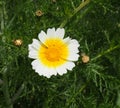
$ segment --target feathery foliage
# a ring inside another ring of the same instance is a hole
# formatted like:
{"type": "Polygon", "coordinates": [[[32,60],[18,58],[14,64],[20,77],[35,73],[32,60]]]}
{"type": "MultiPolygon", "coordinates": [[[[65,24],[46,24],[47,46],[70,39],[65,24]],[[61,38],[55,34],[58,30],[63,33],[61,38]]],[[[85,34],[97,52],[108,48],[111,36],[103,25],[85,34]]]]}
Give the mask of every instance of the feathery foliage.
{"type": "Polygon", "coordinates": [[[0,3],[0,62],[0,108],[119,108],[120,106],[120,4],[119,0],[1,0],[0,3]],[[32,41],[33,38],[37,38],[38,33],[42,30],[46,31],[48,28],[57,27],[64,27],[66,31],[65,37],[69,36],[78,40],[80,44],[80,56],[83,52],[90,57],[90,61],[87,63],[82,63],[82,55],[76,63],[75,68],[62,76],[53,76],[49,79],[39,75],[32,70],[31,61],[28,57],[28,46],[32,41]],[[21,46],[18,46],[13,42],[17,39],[21,39],[23,43],[21,46]],[[35,12],[40,9],[43,14],[41,16],[37,16],[35,12]]]}

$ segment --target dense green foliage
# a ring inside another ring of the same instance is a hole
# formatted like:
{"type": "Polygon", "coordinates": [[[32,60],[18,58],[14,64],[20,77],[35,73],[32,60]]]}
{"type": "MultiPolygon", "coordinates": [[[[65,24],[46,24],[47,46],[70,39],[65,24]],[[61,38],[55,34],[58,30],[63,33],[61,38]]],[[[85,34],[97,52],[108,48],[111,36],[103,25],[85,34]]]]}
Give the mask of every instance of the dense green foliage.
{"type": "Polygon", "coordinates": [[[120,108],[120,0],[92,0],[82,8],[75,13],[75,9],[83,2],[89,1],[89,0],[36,0],[0,0],[0,25],[1,23],[0,32],[0,108],[61,108],[120,108]],[[66,31],[65,37],[69,36],[78,40],[80,44],[80,56],[83,52],[90,57],[90,61],[87,63],[83,63],[80,57],[78,62],[76,62],[76,66],[73,70],[62,76],[53,76],[49,79],[39,75],[32,70],[31,64],[32,60],[28,58],[28,46],[32,41],[33,38],[37,38],[38,33],[42,30],[46,31],[48,27],[49,28],[55,27],[56,28],[63,25],[66,31]],[[21,46],[16,46],[13,41],[20,38],[23,42],[21,46]],[[43,12],[43,16],[36,16],[35,11],[40,10],[43,12]]]}

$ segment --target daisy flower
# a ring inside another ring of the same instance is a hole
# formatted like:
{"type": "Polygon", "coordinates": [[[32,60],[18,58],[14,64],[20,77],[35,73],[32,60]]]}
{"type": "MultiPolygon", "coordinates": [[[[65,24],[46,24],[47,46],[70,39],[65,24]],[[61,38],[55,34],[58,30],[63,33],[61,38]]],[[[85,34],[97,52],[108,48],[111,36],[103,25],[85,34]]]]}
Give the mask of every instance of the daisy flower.
{"type": "Polygon", "coordinates": [[[77,61],[79,57],[79,53],[78,55],[79,49],[78,51],[79,44],[77,40],[73,39],[69,38],[71,37],[64,38],[65,31],[64,28],[57,28],[55,31],[55,28],[49,28],[46,33],[43,31],[40,32],[38,36],[39,40],[35,39],[34,38],[32,44],[29,45],[29,53],[28,57],[34,59],[32,63],[32,67],[35,71],[36,72],[40,75],[42,75],[48,78],[49,78],[53,75],[58,75],[56,74],[62,75],[68,72],[66,71],[68,70],[72,70],[75,65],[74,61],[77,61]]]}

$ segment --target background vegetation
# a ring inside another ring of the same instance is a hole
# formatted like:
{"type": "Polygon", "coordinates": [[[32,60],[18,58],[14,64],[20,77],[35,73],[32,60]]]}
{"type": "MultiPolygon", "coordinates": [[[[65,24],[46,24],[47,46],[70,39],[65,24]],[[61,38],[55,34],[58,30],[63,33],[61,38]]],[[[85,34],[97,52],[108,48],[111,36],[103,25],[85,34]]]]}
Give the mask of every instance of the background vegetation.
{"type": "Polygon", "coordinates": [[[1,0],[0,3],[0,62],[0,108],[120,108],[120,1],[118,0],[1,0]],[[83,53],[90,57],[90,61],[86,63],[83,63],[81,55],[78,62],[76,62],[76,66],[73,70],[62,76],[53,76],[49,79],[39,75],[32,70],[31,63],[32,60],[28,58],[28,46],[32,41],[33,38],[37,38],[38,33],[42,30],[46,31],[48,28],[57,27],[64,27],[66,31],[65,37],[69,36],[78,40],[80,44],[80,55],[83,53]],[[23,43],[20,45],[16,45],[15,42],[16,39],[20,39],[23,43]],[[37,16],[35,12],[38,10],[41,10],[42,14],[41,16],[37,16]]]}

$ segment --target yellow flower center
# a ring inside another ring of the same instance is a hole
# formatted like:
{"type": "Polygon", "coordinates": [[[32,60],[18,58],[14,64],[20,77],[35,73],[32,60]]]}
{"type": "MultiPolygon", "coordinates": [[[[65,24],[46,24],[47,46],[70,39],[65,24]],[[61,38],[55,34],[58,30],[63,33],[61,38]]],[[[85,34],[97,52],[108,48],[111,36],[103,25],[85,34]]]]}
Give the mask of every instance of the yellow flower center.
{"type": "Polygon", "coordinates": [[[51,39],[47,39],[44,43],[45,46],[40,46],[38,53],[40,61],[46,66],[51,67],[56,67],[61,65],[65,63],[68,56],[68,47],[66,43],[63,43],[65,42],[61,39],[57,38],[49,38],[51,39]]]}

